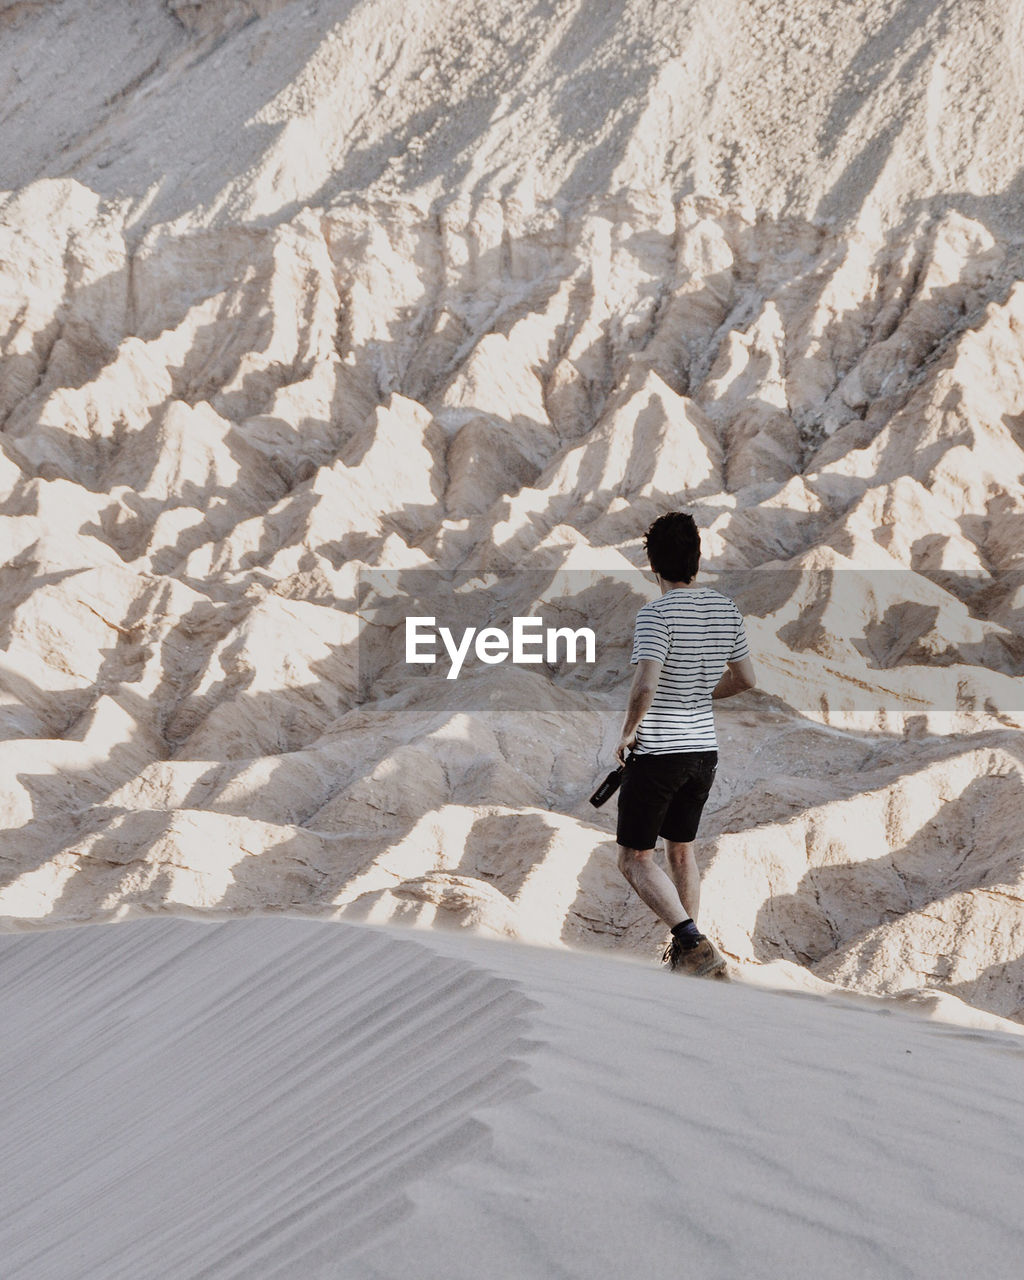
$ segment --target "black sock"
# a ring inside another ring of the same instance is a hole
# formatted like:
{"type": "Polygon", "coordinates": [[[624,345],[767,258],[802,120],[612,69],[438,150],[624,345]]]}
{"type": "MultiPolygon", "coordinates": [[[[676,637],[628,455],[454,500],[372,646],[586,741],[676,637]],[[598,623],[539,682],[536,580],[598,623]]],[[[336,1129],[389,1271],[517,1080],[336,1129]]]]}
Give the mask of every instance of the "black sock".
{"type": "Polygon", "coordinates": [[[699,943],[703,937],[692,918],[688,918],[672,928],[671,933],[684,949],[689,949],[699,943]]]}

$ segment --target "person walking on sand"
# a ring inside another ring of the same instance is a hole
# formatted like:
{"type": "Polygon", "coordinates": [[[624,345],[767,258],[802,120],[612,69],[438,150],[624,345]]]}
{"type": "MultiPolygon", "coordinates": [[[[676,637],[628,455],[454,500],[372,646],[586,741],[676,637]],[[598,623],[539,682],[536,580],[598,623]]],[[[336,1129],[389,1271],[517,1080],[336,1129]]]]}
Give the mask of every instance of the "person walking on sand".
{"type": "Polygon", "coordinates": [[[697,928],[701,881],[694,846],[701,814],[714,780],[718,757],[712,701],[740,694],[757,684],[740,612],[728,597],[696,582],[700,558],[700,535],[692,515],[675,511],[656,518],[644,535],[644,545],[662,597],[643,606],[637,614],[631,662],[637,666],[615,756],[624,767],[619,795],[617,823],[618,867],[633,889],[672,931],[662,961],[671,969],[705,977],[725,970],[726,960],[714,942],[697,928]],[[665,839],[669,875],[654,860],[654,848],[659,835],[665,839]]]}

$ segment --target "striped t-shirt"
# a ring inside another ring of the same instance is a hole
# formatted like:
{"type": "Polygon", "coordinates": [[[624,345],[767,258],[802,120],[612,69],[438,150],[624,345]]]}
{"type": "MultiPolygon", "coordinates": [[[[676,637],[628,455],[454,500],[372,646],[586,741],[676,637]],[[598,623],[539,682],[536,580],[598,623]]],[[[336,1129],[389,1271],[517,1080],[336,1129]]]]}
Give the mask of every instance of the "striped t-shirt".
{"type": "Polygon", "coordinates": [[[641,608],[637,614],[631,663],[655,658],[663,663],[654,699],[638,727],[635,748],[638,753],[718,750],[711,695],[728,662],[749,656],[742,615],[731,599],[709,587],[684,587],[671,590],[641,608]]]}

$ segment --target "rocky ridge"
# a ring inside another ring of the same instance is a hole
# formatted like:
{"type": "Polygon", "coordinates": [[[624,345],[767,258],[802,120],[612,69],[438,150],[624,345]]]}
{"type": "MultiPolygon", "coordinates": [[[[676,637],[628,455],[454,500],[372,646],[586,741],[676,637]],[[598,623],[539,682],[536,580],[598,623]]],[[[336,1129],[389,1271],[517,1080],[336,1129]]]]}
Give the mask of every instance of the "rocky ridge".
{"type": "MultiPolygon", "coordinates": [[[[867,183],[845,220],[712,184],[696,195],[627,175],[599,172],[590,190],[468,186],[437,201],[424,186],[299,190],[270,154],[234,170],[241,134],[219,144],[235,197],[206,199],[201,159],[189,209],[174,182],[147,196],[129,157],[100,169],[92,133],[41,161],[27,136],[0,211],[0,528],[2,563],[0,912],[8,929],[164,911],[291,911],[472,926],[540,941],[657,952],[661,931],[614,869],[614,814],[586,803],[609,762],[630,673],[628,643],[636,607],[652,594],[638,537],[661,510],[686,505],[704,530],[705,569],[743,608],[763,687],[720,708],[721,776],[702,828],[706,924],[739,960],[800,964],[822,979],[876,994],[931,989],[1012,1018],[1024,1015],[1024,869],[1020,840],[1024,483],[1024,301],[1021,244],[994,203],[917,199],[867,183]],[[403,618],[417,593],[455,611],[486,606],[494,582],[508,584],[500,609],[603,626],[597,670],[470,665],[457,682],[410,673],[400,662],[403,618]]],[[[241,57],[299,15],[297,5],[149,5],[139,31],[165,40],[158,69],[119,96],[102,127],[143,142],[150,97],[196,81],[205,59],[241,57]]],[[[74,35],[85,7],[68,3],[0,9],[16,50],[52,22],[74,35]]],[[[423,51],[406,31],[386,29],[400,69],[423,51]]],[[[293,135],[306,116],[298,98],[288,104],[289,158],[309,178],[293,135]]],[[[308,5],[307,38],[343,6],[308,5]]],[[[176,159],[159,134],[149,154],[176,159]]]]}

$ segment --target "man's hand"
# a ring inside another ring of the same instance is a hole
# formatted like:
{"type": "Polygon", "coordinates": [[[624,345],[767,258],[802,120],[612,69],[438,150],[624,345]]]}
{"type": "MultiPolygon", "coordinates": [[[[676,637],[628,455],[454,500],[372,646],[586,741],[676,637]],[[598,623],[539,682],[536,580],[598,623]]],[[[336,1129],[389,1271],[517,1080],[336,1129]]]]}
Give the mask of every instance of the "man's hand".
{"type": "Polygon", "coordinates": [[[625,750],[632,750],[636,740],[636,731],[620,740],[616,749],[616,759],[620,765],[625,764],[625,750]]]}

